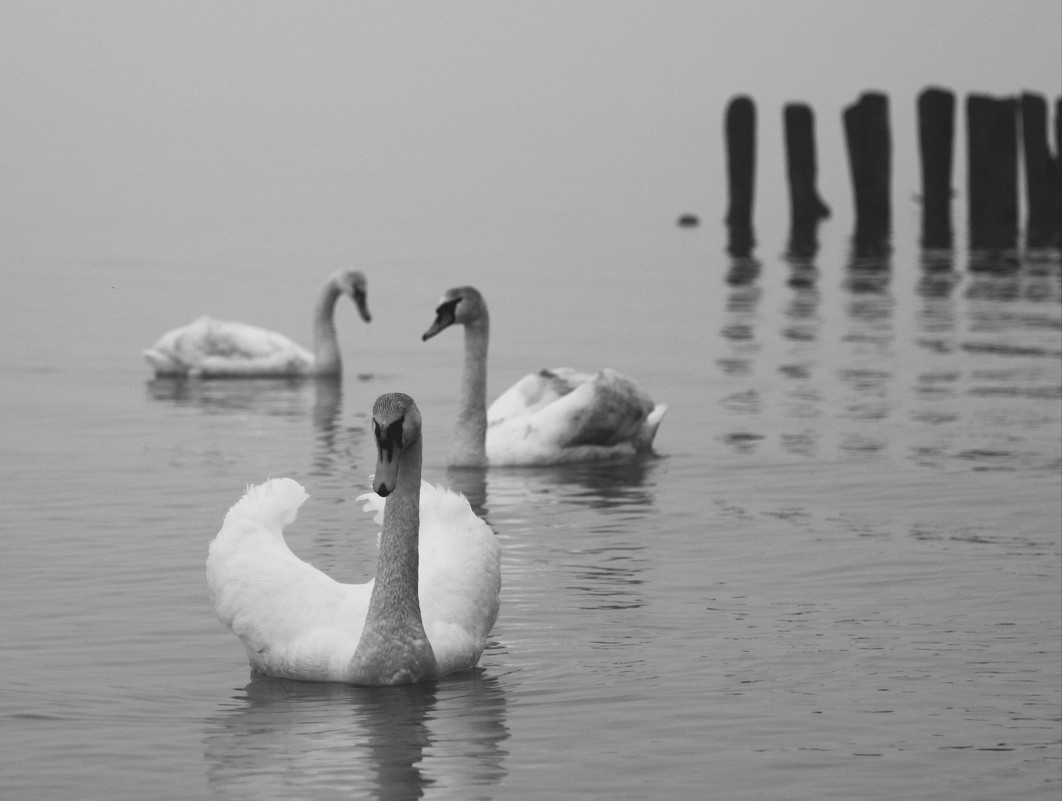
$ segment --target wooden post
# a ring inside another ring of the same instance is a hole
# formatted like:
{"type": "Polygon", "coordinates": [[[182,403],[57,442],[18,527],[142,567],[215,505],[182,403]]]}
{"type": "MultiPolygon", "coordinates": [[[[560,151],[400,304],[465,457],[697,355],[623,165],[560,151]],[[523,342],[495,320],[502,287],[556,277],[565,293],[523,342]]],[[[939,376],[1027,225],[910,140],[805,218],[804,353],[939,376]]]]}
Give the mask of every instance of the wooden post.
{"type": "Polygon", "coordinates": [[[788,250],[790,256],[813,257],[818,251],[817,227],[820,221],[830,216],[830,210],[820,197],[817,188],[817,167],[813,112],[806,104],[789,103],[784,108],[784,118],[787,170],[791,208],[791,224],[788,250]]]}
{"type": "Polygon", "coordinates": [[[1055,136],[1054,147],[1054,209],[1053,214],[1056,221],[1062,220],[1062,97],[1056,99],[1055,107],[1054,132],[1055,136]]]}
{"type": "Polygon", "coordinates": [[[858,101],[845,109],[843,115],[856,210],[855,249],[856,256],[873,256],[889,252],[889,240],[891,229],[891,205],[890,192],[891,170],[891,142],[888,121],[888,97],[881,93],[869,92],[861,95],[858,101]]]}
{"type": "Polygon", "coordinates": [[[969,188],[969,227],[970,247],[976,249],[1001,250],[1013,249],[1017,247],[1018,231],[1016,100],[1012,97],[998,99],[982,95],[968,95],[966,104],[967,114],[969,188]]]}
{"type": "Polygon", "coordinates": [[[1033,249],[1047,248],[1060,243],[1060,222],[1055,204],[1057,193],[1057,166],[1051,154],[1047,138],[1047,102],[1041,94],[1023,93],[1020,99],[1025,184],[1027,205],[1025,236],[1026,247],[1033,249]]]}
{"type": "Polygon", "coordinates": [[[754,193],[755,153],[755,108],[752,100],[746,96],[739,96],[732,99],[727,109],[725,127],[728,162],[729,207],[725,222],[729,230],[728,253],[737,257],[746,257],[750,254],[755,243],[752,222],[752,213],[754,193]]]}
{"type": "Polygon", "coordinates": [[[922,247],[926,249],[950,249],[953,245],[953,234],[951,218],[952,173],[955,103],[955,95],[951,91],[929,87],[918,96],[919,139],[922,175],[922,247]]]}

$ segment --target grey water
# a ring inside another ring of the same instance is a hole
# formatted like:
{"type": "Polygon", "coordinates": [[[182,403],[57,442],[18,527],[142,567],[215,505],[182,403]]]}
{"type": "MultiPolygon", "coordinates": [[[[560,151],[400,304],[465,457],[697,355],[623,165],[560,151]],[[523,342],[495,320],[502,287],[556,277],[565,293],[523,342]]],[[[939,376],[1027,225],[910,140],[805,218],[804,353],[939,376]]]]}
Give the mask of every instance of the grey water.
{"type": "Polygon", "coordinates": [[[784,230],[766,231],[755,262],[727,258],[720,225],[681,230],[655,206],[581,227],[542,208],[500,219],[392,227],[368,242],[367,255],[283,251],[316,223],[234,216],[201,227],[197,249],[172,248],[127,249],[130,220],[83,218],[48,248],[4,248],[0,357],[0,636],[0,796],[15,799],[525,798],[936,799],[1056,798],[1062,781],[1062,508],[1062,271],[1057,253],[984,263],[963,252],[926,257],[902,218],[891,258],[867,263],[850,260],[843,226],[825,227],[819,256],[797,263],[779,256],[784,230]],[[426,424],[426,478],[462,489],[494,528],[504,548],[502,612],[478,671],[421,686],[382,690],[296,683],[251,675],[240,645],[213,617],[202,572],[207,545],[246,485],[284,474],[300,480],[312,496],[287,534],[294,552],[342,581],[364,581],[372,574],[376,528],[357,503],[375,463],[366,423],[375,396],[396,389],[416,397],[426,424]],[[490,395],[539,366],[614,367],[632,375],[669,408],[653,458],[633,465],[450,472],[443,466],[462,355],[457,331],[420,343],[442,290],[462,282],[480,286],[492,308],[490,395]],[[208,313],[277,328],[308,345],[310,308],[325,274],[349,261],[367,272],[373,323],[365,325],[343,304],[336,310],[346,366],[342,385],[294,381],[153,381],[138,354],[164,330],[208,313]],[[252,244],[211,255],[212,242],[252,244]]]}

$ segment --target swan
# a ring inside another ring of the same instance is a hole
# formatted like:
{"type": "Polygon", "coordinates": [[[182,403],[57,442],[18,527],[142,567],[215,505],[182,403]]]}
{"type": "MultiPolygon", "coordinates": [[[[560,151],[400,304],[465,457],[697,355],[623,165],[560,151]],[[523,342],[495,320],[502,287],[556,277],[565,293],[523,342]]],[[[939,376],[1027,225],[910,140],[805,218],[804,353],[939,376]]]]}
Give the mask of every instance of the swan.
{"type": "Polygon", "coordinates": [[[524,466],[586,461],[629,459],[651,451],[652,441],[668,407],[655,403],[635,381],[609,367],[590,374],[567,368],[545,369],[522,378],[486,408],[486,367],[489,336],[489,315],[484,297],[474,287],[464,286],[446,290],[436,310],[436,319],[422,337],[424,342],[454,323],[465,327],[465,354],[458,413],[447,458],[449,466],[524,466]]]}
{"type": "Polygon", "coordinates": [[[190,377],[217,378],[309,376],[338,377],[341,373],[341,360],[333,317],[336,302],[340,295],[346,295],[354,301],[363,320],[369,322],[371,318],[367,304],[367,280],[359,270],[344,270],[333,273],[325,284],[314,308],[314,353],[310,352],[280,333],[238,322],[217,320],[204,316],[185,326],[168,331],[143,354],[157,377],[190,377]]]}
{"type": "Polygon", "coordinates": [[[210,545],[206,568],[210,596],[219,620],[241,639],[253,668],[261,673],[289,679],[369,685],[411,684],[476,666],[499,611],[500,547],[490,527],[472,512],[464,496],[422,481],[421,415],[410,396],[391,392],[378,398],[372,413],[378,457],[372,492],[359,497],[382,524],[375,578],[364,584],[341,584],[292,554],[281,534],[308,496],[302,485],[290,478],[277,478],[251,488],[228,512],[217,536],[210,545]]]}

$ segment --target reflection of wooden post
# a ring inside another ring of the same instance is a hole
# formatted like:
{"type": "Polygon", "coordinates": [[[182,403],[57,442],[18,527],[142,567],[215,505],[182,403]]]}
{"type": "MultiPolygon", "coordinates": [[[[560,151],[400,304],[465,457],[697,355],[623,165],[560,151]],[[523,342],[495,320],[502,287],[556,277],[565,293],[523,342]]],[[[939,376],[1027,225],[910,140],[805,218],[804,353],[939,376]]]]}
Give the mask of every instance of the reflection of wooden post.
{"type": "Polygon", "coordinates": [[[1057,167],[1051,155],[1047,139],[1047,105],[1044,96],[1024,92],[1021,96],[1021,119],[1025,185],[1027,204],[1025,238],[1027,248],[1043,248],[1058,244],[1060,240],[1060,220],[1054,204],[1057,193],[1057,167]]]}
{"type": "Polygon", "coordinates": [[[789,247],[789,255],[811,257],[818,251],[817,228],[820,220],[829,216],[830,210],[821,198],[816,187],[817,171],[813,113],[810,107],[804,104],[790,103],[784,107],[784,120],[788,178],[791,207],[791,223],[789,247]]]}
{"type": "Polygon", "coordinates": [[[845,108],[843,115],[856,209],[855,251],[857,255],[879,255],[888,251],[891,226],[890,182],[891,178],[891,142],[888,121],[888,98],[885,94],[869,92],[860,96],[858,102],[845,108]]]}
{"type": "Polygon", "coordinates": [[[1016,100],[1012,97],[997,99],[981,95],[968,95],[966,104],[968,140],[969,210],[970,247],[980,249],[1014,249],[1017,245],[1018,230],[1016,100]]]}
{"type": "Polygon", "coordinates": [[[726,219],[729,232],[728,252],[734,256],[742,257],[750,255],[754,242],[752,215],[754,188],[755,146],[755,108],[751,99],[745,96],[732,98],[727,110],[725,127],[728,162],[729,196],[729,208],[726,219]]]}
{"type": "Polygon", "coordinates": [[[938,248],[951,248],[953,244],[951,217],[952,175],[955,99],[954,93],[941,89],[931,88],[923,91],[918,98],[919,139],[922,170],[922,247],[927,249],[938,248]]]}

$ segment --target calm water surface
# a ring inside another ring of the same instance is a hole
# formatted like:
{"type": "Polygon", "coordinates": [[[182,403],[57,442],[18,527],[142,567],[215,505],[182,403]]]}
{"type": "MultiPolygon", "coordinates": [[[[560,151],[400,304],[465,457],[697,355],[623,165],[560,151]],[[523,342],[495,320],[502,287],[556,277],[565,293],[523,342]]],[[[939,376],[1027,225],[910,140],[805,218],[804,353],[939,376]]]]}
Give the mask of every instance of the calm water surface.
{"type": "Polygon", "coordinates": [[[1062,274],[1057,256],[988,268],[965,257],[928,261],[902,244],[885,264],[849,263],[840,236],[812,263],[736,263],[723,256],[718,232],[679,231],[666,223],[590,236],[515,255],[512,267],[467,261],[467,243],[430,260],[419,252],[369,264],[371,326],[338,309],[347,370],[343,385],[278,381],[197,383],[151,381],[137,354],[163,330],[205,312],[265,324],[308,341],[309,309],[322,277],[340,263],[319,259],[294,271],[283,259],[173,262],[72,255],[7,254],[0,349],[2,666],[0,796],[21,799],[521,798],[938,799],[1057,799],[1062,761],[1060,476],[1062,472],[1062,274]],[[414,688],[372,689],[310,685],[251,676],[240,644],[214,620],[202,574],[207,544],[248,483],[286,474],[305,484],[312,496],[288,534],[295,552],[343,581],[364,581],[373,570],[376,528],[357,502],[375,462],[366,417],[376,395],[396,388],[413,394],[425,415],[427,476],[462,489],[493,525],[503,545],[503,608],[479,671],[414,688]],[[637,377],[671,409],[658,437],[659,458],[631,466],[448,472],[443,465],[461,359],[457,334],[419,343],[443,289],[467,281],[481,286],[493,308],[492,396],[532,367],[612,365],[637,377]]]}

